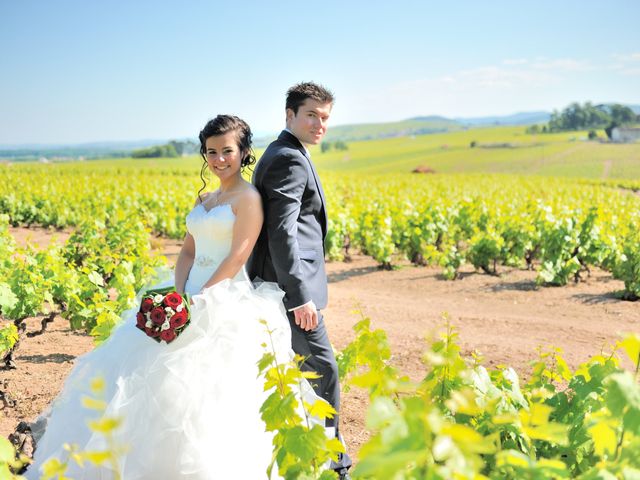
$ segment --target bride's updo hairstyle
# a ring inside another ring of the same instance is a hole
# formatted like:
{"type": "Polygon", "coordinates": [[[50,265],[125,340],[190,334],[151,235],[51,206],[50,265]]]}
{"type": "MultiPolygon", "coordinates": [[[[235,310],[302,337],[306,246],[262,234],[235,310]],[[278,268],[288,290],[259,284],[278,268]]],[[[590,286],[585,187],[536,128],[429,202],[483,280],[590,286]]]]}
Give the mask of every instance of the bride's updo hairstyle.
{"type": "Polygon", "coordinates": [[[252,133],[248,124],[243,120],[236,116],[222,114],[209,121],[199,133],[200,147],[200,153],[203,159],[203,164],[201,168],[200,175],[203,185],[198,194],[199,198],[201,193],[206,187],[206,182],[205,175],[207,171],[208,164],[206,158],[206,140],[213,136],[217,136],[226,134],[230,132],[235,132],[239,147],[241,151],[246,152],[246,156],[241,160],[241,170],[249,166],[255,164],[256,160],[252,148],[252,133]]]}

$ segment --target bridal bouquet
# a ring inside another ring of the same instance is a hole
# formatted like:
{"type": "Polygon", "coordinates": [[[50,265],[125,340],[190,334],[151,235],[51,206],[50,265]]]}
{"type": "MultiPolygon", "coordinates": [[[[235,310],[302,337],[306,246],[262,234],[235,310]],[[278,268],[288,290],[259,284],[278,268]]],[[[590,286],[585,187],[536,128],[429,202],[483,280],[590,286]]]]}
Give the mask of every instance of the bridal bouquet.
{"type": "Polygon", "coordinates": [[[174,287],[168,287],[166,288],[149,290],[143,294],[141,302],[140,309],[137,314],[137,321],[136,326],[143,331],[151,338],[159,342],[163,341],[169,343],[179,336],[189,323],[190,319],[189,299],[188,295],[183,296],[176,292],[174,287]]]}

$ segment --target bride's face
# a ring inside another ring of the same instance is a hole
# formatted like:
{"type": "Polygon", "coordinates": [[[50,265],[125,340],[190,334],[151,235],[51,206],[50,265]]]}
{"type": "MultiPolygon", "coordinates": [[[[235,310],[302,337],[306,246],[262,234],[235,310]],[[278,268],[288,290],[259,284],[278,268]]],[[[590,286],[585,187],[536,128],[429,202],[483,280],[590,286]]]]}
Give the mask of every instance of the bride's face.
{"type": "Polygon", "coordinates": [[[245,154],[238,145],[238,141],[236,132],[232,131],[222,135],[212,136],[206,139],[205,145],[206,147],[206,157],[209,169],[222,180],[235,176],[240,174],[241,162],[245,154]]]}

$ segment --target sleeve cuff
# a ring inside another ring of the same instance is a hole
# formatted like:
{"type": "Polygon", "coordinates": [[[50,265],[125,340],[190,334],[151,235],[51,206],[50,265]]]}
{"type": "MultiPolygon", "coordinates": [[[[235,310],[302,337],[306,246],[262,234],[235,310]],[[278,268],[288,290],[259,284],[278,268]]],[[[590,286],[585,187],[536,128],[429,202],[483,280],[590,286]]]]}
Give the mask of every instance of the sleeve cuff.
{"type": "Polygon", "coordinates": [[[288,309],[289,312],[291,312],[298,309],[303,307],[312,303],[312,299],[304,304],[291,308],[288,309]]]}

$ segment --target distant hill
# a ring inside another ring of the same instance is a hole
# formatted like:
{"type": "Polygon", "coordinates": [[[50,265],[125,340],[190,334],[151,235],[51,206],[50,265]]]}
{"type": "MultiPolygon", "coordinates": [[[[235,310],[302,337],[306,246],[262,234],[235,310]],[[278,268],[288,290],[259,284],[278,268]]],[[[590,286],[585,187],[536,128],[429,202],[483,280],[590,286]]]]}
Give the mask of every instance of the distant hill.
{"type": "Polygon", "coordinates": [[[550,119],[551,113],[543,111],[539,111],[535,112],[522,112],[505,116],[492,116],[484,117],[462,118],[455,118],[455,121],[468,126],[480,126],[501,125],[510,126],[527,125],[543,123],[547,123],[550,119]]]}
{"type": "Polygon", "coordinates": [[[366,140],[418,135],[447,132],[461,129],[462,127],[458,122],[443,117],[433,116],[427,117],[418,117],[396,122],[355,124],[334,126],[329,129],[326,138],[327,141],[341,140],[345,141],[366,140]]]}
{"type": "Polygon", "coordinates": [[[631,108],[636,115],[640,115],[640,105],[626,105],[630,108],[631,108]]]}
{"type": "Polygon", "coordinates": [[[327,141],[341,140],[346,141],[354,141],[380,139],[407,136],[450,132],[472,127],[495,126],[495,125],[512,126],[528,125],[535,123],[545,123],[549,121],[550,112],[537,111],[539,112],[523,112],[505,116],[498,116],[450,119],[442,116],[426,116],[414,117],[403,121],[395,122],[344,125],[331,127],[326,137],[327,141]]]}

